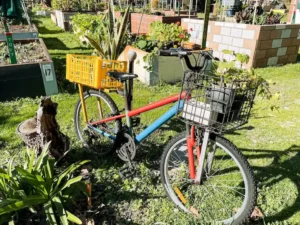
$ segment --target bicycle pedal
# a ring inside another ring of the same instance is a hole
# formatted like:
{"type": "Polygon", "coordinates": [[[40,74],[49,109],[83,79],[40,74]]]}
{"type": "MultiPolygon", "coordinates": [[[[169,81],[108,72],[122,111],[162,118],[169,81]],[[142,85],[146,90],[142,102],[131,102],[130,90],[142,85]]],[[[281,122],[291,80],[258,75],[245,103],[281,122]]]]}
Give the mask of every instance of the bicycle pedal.
{"type": "Polygon", "coordinates": [[[130,166],[125,166],[127,167],[122,168],[119,170],[119,174],[122,179],[126,179],[130,178],[134,176],[136,171],[135,170],[135,169],[128,167],[130,166]]]}

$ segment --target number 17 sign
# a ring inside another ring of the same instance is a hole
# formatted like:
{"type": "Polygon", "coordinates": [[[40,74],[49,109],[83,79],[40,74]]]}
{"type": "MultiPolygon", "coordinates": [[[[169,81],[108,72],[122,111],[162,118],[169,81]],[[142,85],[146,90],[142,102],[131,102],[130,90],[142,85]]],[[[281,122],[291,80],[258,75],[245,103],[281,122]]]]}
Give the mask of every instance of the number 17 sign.
{"type": "Polygon", "coordinates": [[[53,81],[54,78],[53,77],[52,69],[51,64],[44,64],[43,67],[45,78],[46,81],[53,81]]]}

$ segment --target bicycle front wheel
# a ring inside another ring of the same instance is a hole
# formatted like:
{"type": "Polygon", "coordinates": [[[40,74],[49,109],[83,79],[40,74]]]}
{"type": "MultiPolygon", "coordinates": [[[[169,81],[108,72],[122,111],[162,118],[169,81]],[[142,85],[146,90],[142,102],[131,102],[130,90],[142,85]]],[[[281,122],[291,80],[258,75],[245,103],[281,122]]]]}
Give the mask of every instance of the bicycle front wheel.
{"type": "MultiPolygon", "coordinates": [[[[114,141],[109,138],[104,136],[88,127],[86,121],[85,123],[82,108],[82,104],[79,98],[76,105],[74,115],[74,121],[75,129],[78,139],[82,141],[85,147],[100,155],[104,155],[109,153],[113,149],[114,141]]],[[[89,90],[91,91],[84,92],[84,99],[86,107],[88,122],[91,123],[111,116],[119,114],[118,108],[115,103],[110,96],[100,91],[89,90]]],[[[93,126],[96,128],[106,132],[107,134],[114,135],[121,129],[121,120],[115,120],[108,122],[103,123],[93,126]]]]}
{"type": "MultiPolygon", "coordinates": [[[[198,218],[201,223],[206,224],[216,223],[225,224],[242,224],[248,220],[256,204],[257,193],[253,173],[247,161],[240,151],[230,142],[224,138],[217,136],[214,139],[210,138],[207,149],[204,164],[204,170],[201,184],[196,184],[192,178],[190,180],[186,139],[186,133],[185,131],[172,139],[166,147],[162,156],[161,165],[161,177],[164,188],[169,198],[181,209],[187,212],[194,214],[196,219],[198,218]]],[[[197,164],[197,153],[194,151],[195,164],[197,164]]]]}

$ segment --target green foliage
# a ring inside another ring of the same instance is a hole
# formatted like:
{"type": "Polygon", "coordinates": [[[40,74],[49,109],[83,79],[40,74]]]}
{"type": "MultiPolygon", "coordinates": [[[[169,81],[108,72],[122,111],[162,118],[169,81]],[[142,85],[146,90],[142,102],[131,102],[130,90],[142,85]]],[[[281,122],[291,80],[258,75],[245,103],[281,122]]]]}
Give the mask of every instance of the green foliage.
{"type": "Polygon", "coordinates": [[[88,10],[92,10],[95,9],[91,7],[93,4],[93,0],[84,0],[86,1],[78,0],[52,0],[52,7],[55,9],[66,11],[79,11],[88,10]]]}
{"type": "Polygon", "coordinates": [[[41,4],[37,4],[32,8],[32,12],[43,11],[51,11],[52,9],[48,7],[45,7],[41,4]]]}
{"type": "Polygon", "coordinates": [[[120,55],[124,49],[127,43],[127,30],[129,25],[128,21],[129,15],[129,7],[125,10],[124,16],[121,16],[118,20],[114,16],[114,6],[112,0],[109,3],[109,9],[105,15],[103,20],[102,27],[100,31],[99,37],[96,41],[93,37],[87,35],[85,36],[94,48],[101,58],[106,59],[113,60],[117,60],[120,55]]]}
{"type": "Polygon", "coordinates": [[[103,15],[99,15],[83,14],[78,13],[72,17],[72,23],[74,32],[78,37],[82,37],[85,35],[86,35],[94,39],[95,39],[101,34],[103,19],[103,15]]]}
{"type": "Polygon", "coordinates": [[[190,35],[187,30],[180,26],[179,25],[178,23],[174,24],[167,24],[163,23],[160,21],[155,21],[150,24],[149,39],[157,42],[157,46],[160,48],[164,47],[168,47],[170,44],[179,44],[183,41],[188,41],[190,36],[190,35]]]}
{"type": "MultiPolygon", "coordinates": [[[[280,95],[280,92],[277,92],[273,95],[270,90],[270,82],[269,82],[256,73],[254,69],[250,68],[249,70],[243,69],[243,65],[247,64],[249,61],[249,56],[246,54],[236,53],[232,51],[228,50],[221,51],[225,54],[229,54],[235,56],[235,60],[228,62],[218,62],[214,72],[216,75],[220,76],[223,81],[229,83],[234,82],[239,84],[243,88],[258,88],[258,95],[259,95],[269,100],[272,98],[275,99],[279,99],[280,95]],[[241,65],[238,69],[236,62],[241,65]]],[[[278,107],[272,104],[271,108],[272,110],[278,107]]]]}
{"type": "Polygon", "coordinates": [[[0,202],[0,214],[1,218],[7,218],[6,222],[12,220],[13,216],[23,209],[28,209],[33,213],[38,213],[38,209],[42,211],[51,225],[61,224],[65,225],[69,224],[68,221],[78,224],[82,224],[81,220],[71,213],[67,211],[68,203],[76,197],[80,190],[84,191],[84,193],[88,195],[83,187],[84,183],[80,182],[83,176],[71,177],[72,173],[82,165],[89,161],[84,161],[73,164],[59,174],[55,171],[54,166],[55,160],[49,157],[48,143],[36,160],[35,157],[36,151],[27,149],[25,155],[25,161],[22,167],[13,165],[14,158],[11,159],[7,165],[7,169],[0,169],[0,195],[2,199],[0,202]]]}
{"type": "Polygon", "coordinates": [[[140,35],[135,43],[133,43],[133,46],[138,48],[147,52],[151,52],[156,46],[157,48],[156,41],[150,40],[148,36],[144,35],[140,35]]]}

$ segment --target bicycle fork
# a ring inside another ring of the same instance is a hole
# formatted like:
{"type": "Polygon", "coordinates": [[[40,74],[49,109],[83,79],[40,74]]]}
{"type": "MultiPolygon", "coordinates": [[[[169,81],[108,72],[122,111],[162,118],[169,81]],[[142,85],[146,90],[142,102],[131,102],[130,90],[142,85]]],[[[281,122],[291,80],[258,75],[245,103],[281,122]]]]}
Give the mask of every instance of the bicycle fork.
{"type": "Polygon", "coordinates": [[[200,145],[196,143],[195,136],[195,128],[196,127],[192,126],[190,134],[187,138],[188,158],[189,169],[190,175],[190,179],[194,180],[196,184],[200,184],[203,173],[204,166],[204,162],[208,143],[209,137],[209,131],[205,130],[203,139],[201,147],[200,145]],[[197,165],[196,172],[195,170],[194,149],[194,147],[196,147],[197,165]]]}

